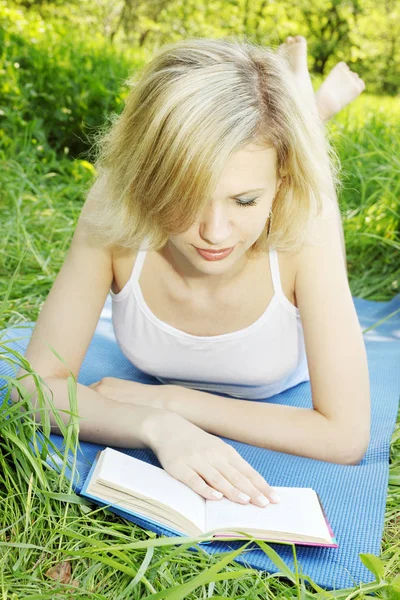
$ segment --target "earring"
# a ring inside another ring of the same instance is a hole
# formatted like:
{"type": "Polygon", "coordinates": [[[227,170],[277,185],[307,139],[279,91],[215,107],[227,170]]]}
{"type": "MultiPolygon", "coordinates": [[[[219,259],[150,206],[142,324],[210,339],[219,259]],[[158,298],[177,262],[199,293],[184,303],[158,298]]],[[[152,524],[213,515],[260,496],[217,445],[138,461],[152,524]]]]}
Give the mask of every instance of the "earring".
{"type": "Polygon", "coordinates": [[[267,237],[269,237],[271,228],[272,226],[273,213],[271,209],[269,216],[269,219],[267,231],[267,237]]]}

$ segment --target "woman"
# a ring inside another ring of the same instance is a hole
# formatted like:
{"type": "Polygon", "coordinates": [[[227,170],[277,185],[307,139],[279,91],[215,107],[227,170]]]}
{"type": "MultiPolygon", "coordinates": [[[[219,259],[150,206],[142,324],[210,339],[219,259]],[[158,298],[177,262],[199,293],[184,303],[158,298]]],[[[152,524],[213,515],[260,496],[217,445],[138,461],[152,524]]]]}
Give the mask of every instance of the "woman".
{"type": "Polygon", "coordinates": [[[163,47],[132,84],[124,111],[98,143],[97,179],[91,187],[77,225],[69,251],[37,321],[25,356],[53,393],[56,408],[69,410],[67,376],[77,376],[110,287],[113,303],[113,322],[117,340],[126,356],[141,369],[157,377],[164,385],[150,385],[110,378],[77,389],[81,439],[121,447],[151,447],[165,470],[207,499],[225,496],[233,501],[261,506],[279,501],[268,484],[221,436],[280,451],[343,464],[358,464],[369,444],[370,400],[368,367],[364,344],[347,279],[343,234],[336,196],[337,174],[333,151],[325,137],[322,122],[358,95],[365,85],[343,62],[336,65],[314,98],[308,67],[305,38],[287,39],[278,51],[235,40],[192,39],[163,47]],[[268,397],[310,379],[313,410],[251,401],[268,397]],[[61,363],[48,346],[55,349],[66,363],[61,363]]]}

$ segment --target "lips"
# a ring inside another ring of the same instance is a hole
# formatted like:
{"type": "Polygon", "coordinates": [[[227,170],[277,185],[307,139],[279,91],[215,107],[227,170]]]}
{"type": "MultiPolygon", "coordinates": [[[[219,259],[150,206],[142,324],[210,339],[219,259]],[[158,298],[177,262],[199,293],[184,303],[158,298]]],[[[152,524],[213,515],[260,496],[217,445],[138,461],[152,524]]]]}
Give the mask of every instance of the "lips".
{"type": "Polygon", "coordinates": [[[231,249],[231,247],[217,250],[211,250],[207,249],[199,248],[196,247],[196,249],[201,251],[204,252],[209,253],[213,253],[217,254],[220,253],[224,253],[231,249]]]}
{"type": "Polygon", "coordinates": [[[197,252],[204,258],[208,260],[214,261],[223,259],[227,257],[233,251],[234,247],[229,248],[220,250],[221,251],[214,251],[204,250],[196,247],[197,252]]]}

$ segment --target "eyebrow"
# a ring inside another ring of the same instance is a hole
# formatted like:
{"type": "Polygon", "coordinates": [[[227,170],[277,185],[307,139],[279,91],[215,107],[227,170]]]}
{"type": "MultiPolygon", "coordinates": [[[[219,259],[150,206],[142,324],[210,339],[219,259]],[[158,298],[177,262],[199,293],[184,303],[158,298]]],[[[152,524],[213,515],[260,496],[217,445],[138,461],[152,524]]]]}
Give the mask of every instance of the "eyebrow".
{"type": "Polygon", "coordinates": [[[235,195],[229,197],[231,198],[235,198],[239,196],[241,196],[247,194],[251,192],[256,192],[263,191],[266,189],[264,188],[259,188],[255,189],[244,191],[235,195]]]}

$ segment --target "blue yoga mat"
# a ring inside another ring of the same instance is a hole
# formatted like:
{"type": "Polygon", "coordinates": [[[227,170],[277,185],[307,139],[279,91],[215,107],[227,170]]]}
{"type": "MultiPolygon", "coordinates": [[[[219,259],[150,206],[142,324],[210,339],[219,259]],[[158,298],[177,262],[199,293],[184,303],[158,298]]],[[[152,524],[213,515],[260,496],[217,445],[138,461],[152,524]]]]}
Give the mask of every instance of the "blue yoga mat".
{"type": "MultiPolygon", "coordinates": [[[[400,394],[400,294],[388,302],[375,302],[353,297],[362,330],[372,327],[378,322],[385,321],[364,334],[370,372],[372,408],[371,439],[368,451],[359,465],[340,465],[268,450],[221,437],[226,442],[236,448],[238,452],[274,486],[288,486],[311,487],[318,492],[340,548],[296,546],[297,561],[301,572],[309,576],[320,586],[330,590],[356,586],[373,581],[375,576],[362,564],[359,553],[380,554],[388,482],[390,441],[394,430],[400,394]]],[[[111,298],[108,296],[92,340],[84,359],[78,378],[79,383],[87,385],[104,377],[111,376],[162,386],[157,380],[134,367],[122,353],[115,340],[111,318],[111,298]]],[[[312,407],[310,382],[304,382],[282,393],[262,401],[300,407],[312,407]]],[[[279,570],[253,541],[235,560],[244,565],[274,573],[279,570]]],[[[24,355],[30,336],[33,323],[0,331],[0,342],[24,355]]],[[[78,493],[96,454],[103,446],[82,442],[77,465],[81,481],[74,483],[78,493]]],[[[200,546],[210,554],[239,549],[244,541],[216,542],[200,546]]],[[[292,547],[271,542],[271,546],[295,573],[292,547]]],[[[151,449],[134,449],[121,451],[157,466],[161,466],[151,449]]],[[[129,517],[134,523],[163,535],[173,535],[167,528],[155,526],[141,517],[129,517]]],[[[14,376],[16,369],[0,356],[0,387],[5,383],[1,375],[14,376]]],[[[52,441],[61,449],[63,438],[52,434],[52,441]]]]}

